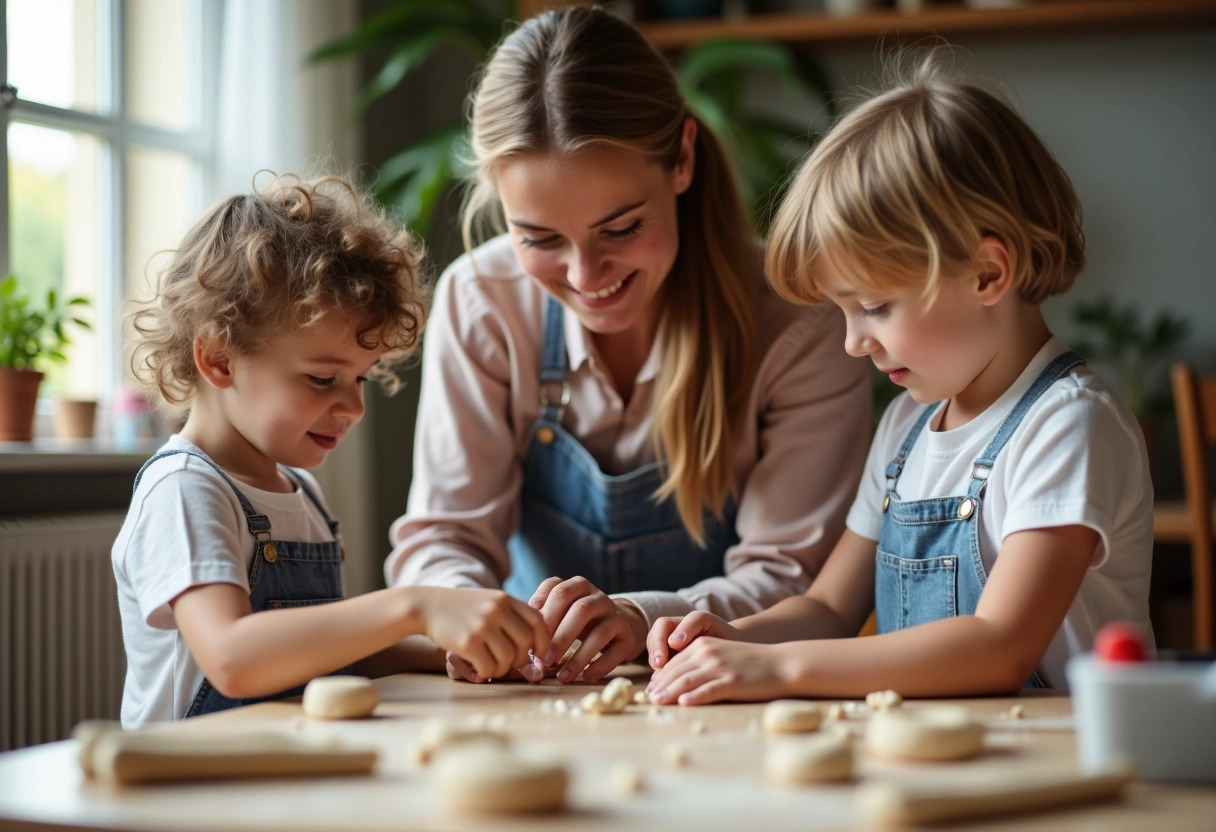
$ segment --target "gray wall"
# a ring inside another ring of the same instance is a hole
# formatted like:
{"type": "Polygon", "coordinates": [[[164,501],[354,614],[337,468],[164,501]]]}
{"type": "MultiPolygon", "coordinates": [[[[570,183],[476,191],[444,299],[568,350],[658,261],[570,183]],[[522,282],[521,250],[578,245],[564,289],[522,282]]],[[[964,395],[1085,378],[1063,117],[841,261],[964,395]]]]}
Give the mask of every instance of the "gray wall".
{"type": "MultiPolygon", "coordinates": [[[[1189,31],[1062,38],[960,41],[979,68],[1005,79],[1020,109],[1071,175],[1084,205],[1090,265],[1069,294],[1048,303],[1045,314],[1058,335],[1070,341],[1078,334],[1069,317],[1075,302],[1108,293],[1121,302],[1133,302],[1150,315],[1165,308],[1189,317],[1193,335],[1179,354],[1206,371],[1216,371],[1216,272],[1209,251],[1216,211],[1216,27],[1189,31]]],[[[472,68],[461,56],[449,54],[372,109],[365,130],[365,160],[376,166],[409,141],[459,115],[472,68]]],[[[376,442],[375,481],[377,525],[383,532],[404,507],[409,480],[416,379],[393,400],[377,397],[368,408],[376,442]]],[[[840,90],[872,78],[876,64],[870,47],[818,50],[840,90]]],[[[429,243],[436,271],[459,252],[458,237],[450,226],[436,231],[429,243]]],[[[1158,490],[1177,490],[1176,454],[1168,428],[1157,454],[1168,461],[1158,490]]],[[[367,0],[368,13],[385,7],[383,0],[367,0]]]]}

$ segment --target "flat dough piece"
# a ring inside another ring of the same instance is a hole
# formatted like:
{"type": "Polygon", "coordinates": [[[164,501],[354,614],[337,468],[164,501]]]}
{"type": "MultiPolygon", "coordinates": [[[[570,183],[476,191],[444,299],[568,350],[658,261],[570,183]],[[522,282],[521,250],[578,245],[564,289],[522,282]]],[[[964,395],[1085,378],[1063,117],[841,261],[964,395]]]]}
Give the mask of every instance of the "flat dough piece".
{"type": "Polygon", "coordinates": [[[817,731],[822,720],[822,712],[817,704],[801,700],[777,700],[766,705],[762,712],[761,721],[764,730],[769,733],[800,733],[817,731]]]}
{"type": "Polygon", "coordinates": [[[511,814],[560,811],[564,806],[569,777],[564,764],[555,758],[478,745],[452,749],[437,760],[434,769],[434,780],[441,804],[448,811],[460,814],[511,814]]]}
{"type": "Polygon", "coordinates": [[[766,778],[771,782],[782,785],[795,785],[822,782],[834,782],[852,779],[853,770],[853,754],[849,740],[835,735],[814,735],[816,736],[783,738],[771,743],[766,749],[764,759],[764,770],[766,778]]]}
{"type": "Polygon", "coordinates": [[[379,692],[368,678],[355,676],[328,676],[313,679],[306,685],[303,696],[303,711],[308,716],[321,719],[357,719],[369,717],[380,702],[379,692]]]}
{"type": "Polygon", "coordinates": [[[512,741],[508,735],[500,731],[475,723],[434,719],[425,723],[418,743],[415,747],[415,758],[418,763],[425,765],[440,754],[461,747],[471,745],[487,745],[502,750],[508,749],[512,741]]]}
{"type": "Polygon", "coordinates": [[[976,756],[982,748],[985,727],[973,718],[965,708],[953,706],[927,706],[884,711],[875,714],[868,721],[865,732],[865,746],[867,751],[875,756],[889,759],[927,761],[960,760],[976,756]]]}

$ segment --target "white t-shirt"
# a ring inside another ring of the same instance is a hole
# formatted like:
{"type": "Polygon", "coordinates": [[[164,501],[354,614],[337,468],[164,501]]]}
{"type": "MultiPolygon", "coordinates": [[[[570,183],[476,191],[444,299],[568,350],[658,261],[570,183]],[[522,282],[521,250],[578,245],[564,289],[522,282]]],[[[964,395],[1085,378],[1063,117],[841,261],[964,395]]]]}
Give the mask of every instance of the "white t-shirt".
{"type": "MultiPolygon", "coordinates": [[[[190,454],[176,454],[154,462],[144,472],[112,551],[127,664],[120,721],[126,729],[148,723],[183,719],[204,677],[175,625],[170,602],[190,588],[210,583],[232,583],[249,592],[248,576],[256,543],[234,490],[211,465],[190,454]]],[[[301,488],[292,493],[266,492],[238,482],[238,487],[257,511],[269,517],[274,539],[325,543],[334,539],[323,516],[301,488]]],[[[191,443],[175,434],[160,450],[195,448],[191,443]]],[[[325,500],[312,475],[297,470],[319,501],[325,500]]]]}
{"type": "MultiPolygon", "coordinates": [[[[1133,622],[1151,636],[1148,606],[1153,535],[1152,524],[1153,493],[1142,432],[1134,415],[1107,384],[1085,366],[1073,368],[1038,399],[998,456],[989,477],[981,514],[980,549],[985,569],[990,572],[1006,536],[1030,529],[1076,525],[1091,527],[1101,535],[1089,571],[1039,667],[1050,687],[1068,687],[1064,667],[1069,656],[1091,649],[1097,629],[1115,619],[1133,622]]],[[[979,416],[957,429],[940,431],[940,413],[936,413],[912,449],[895,489],[904,501],[967,494],[972,467],[1014,406],[1042,370],[1067,347],[1053,337],[1042,347],[1009,390],[979,416]]],[[[885,471],[924,407],[904,392],[886,410],[874,438],[856,500],[847,517],[847,527],[864,538],[877,541],[882,521],[881,503],[886,490],[885,471]]]]}

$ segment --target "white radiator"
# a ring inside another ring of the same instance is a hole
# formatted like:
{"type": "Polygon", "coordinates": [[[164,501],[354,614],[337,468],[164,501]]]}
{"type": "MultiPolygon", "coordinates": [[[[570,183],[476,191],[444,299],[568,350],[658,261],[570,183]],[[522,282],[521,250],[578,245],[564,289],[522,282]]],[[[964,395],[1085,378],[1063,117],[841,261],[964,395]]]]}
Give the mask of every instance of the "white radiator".
{"type": "Polygon", "coordinates": [[[90,718],[118,719],[126,663],[109,552],[124,519],[123,513],[99,513],[0,519],[0,751],[66,738],[77,721],[90,718]]]}

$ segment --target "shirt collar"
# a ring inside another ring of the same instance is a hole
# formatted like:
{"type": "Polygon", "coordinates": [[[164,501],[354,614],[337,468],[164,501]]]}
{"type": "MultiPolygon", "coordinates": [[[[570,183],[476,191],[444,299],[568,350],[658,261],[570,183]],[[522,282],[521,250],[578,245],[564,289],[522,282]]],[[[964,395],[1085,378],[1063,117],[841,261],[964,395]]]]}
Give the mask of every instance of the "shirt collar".
{"type": "MultiPolygon", "coordinates": [[[[596,361],[595,349],[575,312],[563,303],[563,324],[570,371],[575,372],[588,363],[600,368],[601,362],[596,361]]],[[[660,364],[660,344],[662,343],[666,326],[665,313],[660,319],[655,338],[650,351],[635,380],[639,384],[650,382],[657,376],[660,364]]]]}

